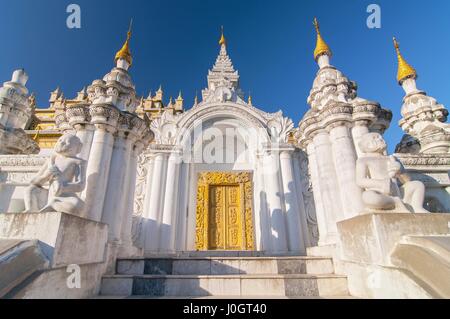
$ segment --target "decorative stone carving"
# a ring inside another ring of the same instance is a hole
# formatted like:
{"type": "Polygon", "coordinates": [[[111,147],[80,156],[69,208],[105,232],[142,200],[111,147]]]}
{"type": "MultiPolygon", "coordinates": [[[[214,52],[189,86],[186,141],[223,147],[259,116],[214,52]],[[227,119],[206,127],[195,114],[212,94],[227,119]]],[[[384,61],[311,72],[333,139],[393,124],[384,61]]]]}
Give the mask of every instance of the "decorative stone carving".
{"type": "Polygon", "coordinates": [[[120,113],[118,109],[113,106],[106,104],[96,105],[98,104],[92,104],[89,109],[89,112],[91,116],[91,123],[96,124],[112,126],[114,129],[117,125],[120,113]]]}
{"type": "Polygon", "coordinates": [[[319,64],[320,68],[315,79],[307,101],[311,108],[304,116],[299,125],[300,130],[298,135],[299,145],[305,148],[307,144],[311,141],[316,131],[322,129],[331,129],[337,126],[346,125],[350,127],[364,123],[368,128],[381,133],[385,131],[389,126],[392,116],[392,112],[381,107],[379,103],[367,100],[357,96],[357,86],[356,82],[350,80],[339,70],[329,64],[328,56],[319,58],[319,64]],[[321,63],[326,60],[325,64],[321,63]]]}
{"type": "Polygon", "coordinates": [[[31,139],[29,137],[22,129],[7,129],[0,126],[0,155],[9,154],[35,154],[39,153],[39,147],[37,143],[31,139]]]}
{"type": "MultiPolygon", "coordinates": [[[[416,138],[420,147],[420,153],[446,153],[450,152],[450,126],[446,122],[448,114],[448,110],[443,105],[438,103],[433,97],[427,96],[425,92],[418,90],[414,79],[408,79],[402,84],[406,94],[403,101],[401,112],[403,117],[399,123],[401,127],[407,134],[416,138]]],[[[397,147],[399,151],[411,151],[408,149],[404,149],[402,141],[397,147]]]]}
{"type": "Polygon", "coordinates": [[[142,154],[138,156],[137,167],[136,187],[135,192],[134,205],[134,209],[133,214],[136,216],[142,216],[143,214],[144,202],[146,183],[148,171],[148,165],[146,165],[148,158],[148,154],[142,154]]]}
{"type": "Polygon", "coordinates": [[[93,104],[109,104],[114,106],[121,111],[126,111],[131,113],[135,112],[139,102],[136,96],[135,88],[132,82],[130,75],[126,69],[119,67],[114,67],[109,73],[104,76],[102,80],[94,80],[87,90],[88,100],[93,104]]]}
{"type": "Polygon", "coordinates": [[[46,212],[55,211],[73,214],[81,213],[84,203],[76,194],[84,190],[86,181],[85,170],[85,161],[75,156],[81,151],[82,144],[77,136],[69,134],[65,134],[60,138],[55,146],[55,154],[51,156],[48,161],[31,181],[29,186],[25,192],[25,204],[26,212],[46,212]],[[40,192],[47,183],[49,183],[48,196],[47,204],[42,208],[38,206],[38,197],[36,192],[40,192]]]}
{"type": "Polygon", "coordinates": [[[208,88],[202,91],[203,102],[210,103],[216,103],[233,102],[246,105],[243,99],[243,94],[239,86],[239,75],[237,71],[235,71],[231,60],[227,53],[225,44],[221,44],[220,52],[213,67],[209,72],[208,77],[208,88]]]}
{"type": "Polygon", "coordinates": [[[425,187],[423,183],[419,181],[411,181],[408,175],[404,173],[401,163],[393,156],[385,156],[386,144],[380,133],[367,133],[361,139],[359,143],[360,148],[365,155],[357,160],[356,171],[356,179],[357,185],[365,190],[362,196],[363,202],[368,209],[377,210],[389,210],[397,212],[407,212],[424,213],[428,212],[423,207],[425,195],[425,187]],[[403,185],[398,187],[400,181],[403,185]]]}
{"type": "Polygon", "coordinates": [[[44,165],[46,158],[47,157],[34,155],[35,156],[17,155],[9,155],[5,156],[1,156],[0,159],[0,167],[29,167],[40,166],[44,165]]]}
{"type": "Polygon", "coordinates": [[[274,118],[268,121],[267,125],[273,142],[284,143],[288,143],[289,134],[294,130],[294,124],[292,120],[288,118],[282,116],[282,112],[278,112],[274,118]]]}
{"type": "Polygon", "coordinates": [[[298,156],[300,164],[300,173],[301,189],[305,207],[305,210],[311,242],[314,246],[318,244],[319,238],[319,234],[317,218],[311,179],[310,172],[309,163],[306,154],[299,152],[298,156]]]}
{"type": "Polygon", "coordinates": [[[450,154],[441,154],[437,155],[429,154],[414,155],[410,154],[396,154],[396,156],[402,163],[406,167],[411,169],[418,170],[428,167],[428,168],[432,167],[447,171],[450,166],[450,154]]]}
{"type": "Polygon", "coordinates": [[[91,115],[89,111],[89,104],[85,103],[78,103],[73,105],[67,106],[66,111],[66,117],[70,125],[73,126],[81,124],[82,125],[88,124],[91,120],[91,115]]]}
{"type": "Polygon", "coordinates": [[[175,143],[178,131],[178,121],[182,115],[174,115],[169,112],[164,112],[162,116],[156,119],[151,122],[150,127],[155,135],[155,141],[159,144],[165,144],[172,145],[175,143]]]}
{"type": "Polygon", "coordinates": [[[32,121],[35,106],[33,99],[28,96],[28,90],[25,86],[28,80],[28,76],[22,68],[13,72],[11,81],[5,82],[0,89],[0,154],[34,154],[39,153],[39,145],[29,137],[24,130],[28,124],[32,121]]]}

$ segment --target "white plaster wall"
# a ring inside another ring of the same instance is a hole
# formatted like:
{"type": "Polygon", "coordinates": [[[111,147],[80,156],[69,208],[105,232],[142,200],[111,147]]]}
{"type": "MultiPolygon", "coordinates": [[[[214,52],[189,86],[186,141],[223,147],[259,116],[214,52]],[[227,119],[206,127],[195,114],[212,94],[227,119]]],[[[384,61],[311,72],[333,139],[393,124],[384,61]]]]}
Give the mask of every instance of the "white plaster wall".
{"type": "MultiPolygon", "coordinates": [[[[253,199],[259,198],[259,194],[254,191],[260,189],[259,180],[256,179],[255,169],[256,155],[255,157],[256,150],[249,147],[245,138],[239,135],[234,139],[227,133],[227,129],[237,128],[242,129],[242,123],[234,119],[226,119],[221,118],[203,123],[203,136],[208,137],[218,131],[222,132],[224,140],[215,145],[223,148],[219,150],[225,163],[216,162],[212,163],[192,163],[188,164],[190,168],[188,177],[189,193],[189,203],[187,215],[186,250],[195,250],[196,216],[196,204],[197,184],[198,174],[202,172],[220,171],[237,172],[243,171],[252,173],[253,177],[253,199]]],[[[205,150],[204,143],[201,139],[197,139],[194,143],[192,156],[194,160],[203,159],[206,151],[205,150]]],[[[257,225],[256,221],[259,220],[259,204],[257,200],[254,200],[253,207],[255,229],[257,225]]],[[[257,239],[257,247],[261,246],[257,239]]]]}
{"type": "MultiPolygon", "coordinates": [[[[0,155],[0,213],[11,212],[20,212],[25,209],[23,200],[24,196],[24,189],[28,186],[29,182],[39,170],[41,166],[45,163],[48,157],[39,155],[0,155]]],[[[41,206],[45,205],[47,197],[46,191],[39,194],[41,206]]]]}

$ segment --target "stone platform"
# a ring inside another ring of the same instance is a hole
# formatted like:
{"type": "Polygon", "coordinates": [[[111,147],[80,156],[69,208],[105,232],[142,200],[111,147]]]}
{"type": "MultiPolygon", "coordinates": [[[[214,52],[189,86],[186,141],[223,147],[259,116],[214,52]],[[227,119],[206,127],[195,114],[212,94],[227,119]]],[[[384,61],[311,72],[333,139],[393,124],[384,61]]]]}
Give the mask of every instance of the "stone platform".
{"type": "Polygon", "coordinates": [[[335,275],[332,259],[319,257],[290,257],[184,257],[128,259],[118,260],[115,275],[104,276],[102,282],[101,295],[108,296],[121,296],[125,297],[134,296],[157,297],[189,297],[225,296],[237,298],[255,296],[262,296],[266,298],[277,297],[292,297],[349,296],[346,276],[335,275]]]}

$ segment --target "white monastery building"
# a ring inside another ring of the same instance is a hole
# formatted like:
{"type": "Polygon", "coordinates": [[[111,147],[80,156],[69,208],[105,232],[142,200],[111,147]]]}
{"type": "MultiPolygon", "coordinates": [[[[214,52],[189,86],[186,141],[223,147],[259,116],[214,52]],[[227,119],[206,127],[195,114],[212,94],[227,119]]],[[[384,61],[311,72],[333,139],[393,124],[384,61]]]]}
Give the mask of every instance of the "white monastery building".
{"type": "Polygon", "coordinates": [[[391,123],[393,113],[378,103],[358,96],[356,83],[331,64],[332,52],[321,35],[318,22],[314,20],[317,36],[314,58],[319,68],[307,101],[310,108],[297,126],[281,112],[268,113],[253,105],[251,96],[245,97],[239,83],[240,77],[227,51],[227,43],[222,30],[217,59],[207,75],[205,87],[189,109],[185,109],[182,96],[164,103],[162,88],[147,97],[138,97],[131,76],[132,56],[130,50],[131,28],[110,72],[79,92],[74,99],[67,99],[59,88],[52,92],[49,108],[39,108],[25,86],[29,76],[20,68],[0,89],[0,298],[89,298],[97,296],[258,296],[311,296],[379,298],[450,298],[450,129],[447,109],[416,86],[417,71],[405,61],[395,38],[394,45],[398,60],[398,81],[405,92],[399,124],[406,134],[390,156],[383,135],[391,123]],[[67,281],[68,267],[79,266],[81,284],[74,290],[67,281]]]}

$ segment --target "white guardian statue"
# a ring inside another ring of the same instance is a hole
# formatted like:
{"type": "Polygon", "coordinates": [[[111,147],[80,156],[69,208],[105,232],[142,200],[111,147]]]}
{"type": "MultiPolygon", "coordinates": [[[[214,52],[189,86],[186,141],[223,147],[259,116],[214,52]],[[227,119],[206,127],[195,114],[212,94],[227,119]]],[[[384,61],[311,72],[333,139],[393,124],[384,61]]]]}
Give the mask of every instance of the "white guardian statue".
{"type": "Polygon", "coordinates": [[[30,185],[25,192],[25,204],[26,212],[45,212],[54,211],[72,214],[76,214],[82,210],[84,203],[76,194],[84,190],[86,182],[85,173],[85,161],[76,156],[81,150],[82,144],[80,140],[76,135],[66,134],[60,138],[55,146],[55,153],[40,170],[36,176],[30,181],[30,185]],[[43,186],[49,182],[48,197],[47,203],[43,208],[39,207],[39,192],[46,191],[43,186]]]}
{"type": "Polygon", "coordinates": [[[423,204],[425,195],[425,187],[423,183],[419,181],[411,181],[408,175],[405,173],[401,164],[395,157],[386,155],[386,144],[380,133],[367,133],[360,139],[359,146],[364,155],[357,160],[356,171],[356,181],[358,186],[364,189],[362,196],[363,202],[368,209],[377,210],[394,210],[397,212],[405,212],[424,213],[428,212],[423,208],[423,204]],[[402,184],[400,187],[398,181],[402,184]]]}

